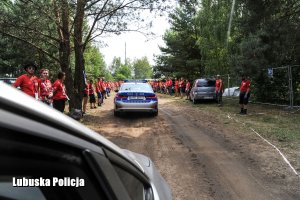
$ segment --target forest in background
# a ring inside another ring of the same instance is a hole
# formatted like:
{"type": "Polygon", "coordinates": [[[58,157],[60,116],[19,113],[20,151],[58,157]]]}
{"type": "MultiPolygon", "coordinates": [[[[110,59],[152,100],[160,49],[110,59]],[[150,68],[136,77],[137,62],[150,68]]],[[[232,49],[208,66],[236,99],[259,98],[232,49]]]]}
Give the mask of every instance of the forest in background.
{"type": "Polygon", "coordinates": [[[22,65],[28,61],[34,60],[40,68],[45,67],[51,70],[53,80],[58,71],[62,70],[67,73],[66,85],[71,97],[70,108],[81,108],[82,91],[84,87],[83,70],[91,77],[105,76],[107,80],[130,78],[139,78],[150,77],[152,72],[148,60],[143,58],[132,61],[121,62],[120,58],[115,58],[109,66],[104,62],[103,56],[93,41],[105,34],[120,34],[125,31],[139,31],[150,24],[145,24],[140,16],[141,12],[147,9],[153,12],[168,12],[171,27],[165,34],[163,38],[165,45],[160,48],[162,53],[156,57],[153,78],[174,77],[183,77],[191,79],[219,74],[231,76],[231,84],[238,86],[240,74],[246,74],[251,78],[253,94],[256,100],[265,102],[284,103],[289,99],[289,78],[287,68],[275,69],[283,66],[295,66],[292,70],[292,79],[295,102],[300,102],[300,34],[300,2],[296,0],[188,0],[184,1],[178,0],[177,8],[168,8],[167,0],[136,0],[130,1],[108,0],[103,1],[95,0],[2,0],[0,4],[0,74],[16,76],[22,73],[22,65]],[[267,72],[268,68],[275,68],[273,77],[268,76],[267,72]]]}
{"type": "Polygon", "coordinates": [[[96,47],[95,42],[101,40],[102,35],[106,35],[120,34],[127,31],[137,31],[141,32],[151,25],[151,21],[146,21],[141,17],[141,13],[146,11],[155,13],[159,13],[167,9],[169,0],[101,0],[4,0],[0,2],[0,42],[1,46],[0,55],[0,73],[3,75],[9,75],[16,76],[21,74],[24,63],[35,61],[39,68],[45,67],[51,70],[52,76],[56,75],[58,71],[62,71],[66,73],[66,78],[65,83],[70,99],[69,104],[69,108],[81,109],[82,105],[82,100],[85,83],[83,75],[85,71],[90,77],[104,76],[108,79],[125,77],[117,73],[127,73],[128,69],[134,72],[128,76],[139,76],[139,70],[135,69],[138,63],[149,63],[143,58],[131,62],[129,61],[122,65],[115,65],[106,67],[103,56],[96,47]],[[115,74],[112,74],[108,67],[112,68],[115,74]],[[135,71],[138,75],[133,75],[135,71]]]}
{"type": "Polygon", "coordinates": [[[250,77],[252,81],[252,89],[255,99],[262,102],[281,103],[286,103],[289,98],[289,80],[288,69],[278,67],[292,66],[294,100],[300,104],[300,0],[294,0],[189,0],[187,1],[180,1],[180,6],[176,8],[174,12],[169,15],[169,20],[172,26],[164,35],[165,46],[160,47],[162,54],[157,56],[154,68],[155,77],[180,77],[182,76],[192,80],[201,77],[210,77],[220,73],[226,81],[227,75],[230,75],[233,86],[239,86],[240,80],[240,76],[244,74],[250,77]],[[274,73],[272,77],[268,75],[268,68],[274,68],[274,73]]]}

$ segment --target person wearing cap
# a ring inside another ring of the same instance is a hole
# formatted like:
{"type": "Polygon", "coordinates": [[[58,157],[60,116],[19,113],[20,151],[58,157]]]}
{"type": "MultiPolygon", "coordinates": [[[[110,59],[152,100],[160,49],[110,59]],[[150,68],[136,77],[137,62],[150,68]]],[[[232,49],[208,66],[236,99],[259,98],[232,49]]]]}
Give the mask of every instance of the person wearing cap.
{"type": "Polygon", "coordinates": [[[26,71],[26,74],[24,74],[18,77],[13,85],[15,88],[20,87],[21,91],[22,91],[28,95],[38,99],[38,78],[34,75],[36,70],[37,70],[37,66],[33,63],[29,63],[24,66],[24,70],[26,71]]]}
{"type": "Polygon", "coordinates": [[[215,87],[216,97],[218,105],[221,105],[222,101],[222,85],[223,87],[222,78],[221,80],[220,75],[217,75],[216,78],[216,83],[215,87]]]}

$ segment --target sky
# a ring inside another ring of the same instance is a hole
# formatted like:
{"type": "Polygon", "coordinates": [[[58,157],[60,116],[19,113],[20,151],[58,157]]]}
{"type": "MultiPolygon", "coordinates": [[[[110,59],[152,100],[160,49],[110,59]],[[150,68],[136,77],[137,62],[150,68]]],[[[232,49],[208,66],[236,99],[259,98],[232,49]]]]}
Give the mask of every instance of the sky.
{"type": "Polygon", "coordinates": [[[101,53],[104,55],[105,61],[108,66],[111,64],[114,57],[121,57],[122,63],[125,63],[125,42],[126,44],[126,58],[130,58],[131,62],[135,59],[139,59],[145,56],[147,57],[150,64],[154,66],[154,54],[157,55],[161,54],[158,46],[165,46],[162,37],[167,29],[170,27],[168,20],[166,16],[158,17],[153,19],[152,27],[148,30],[152,32],[157,36],[153,39],[148,40],[145,36],[140,33],[134,32],[127,33],[123,33],[120,35],[114,35],[109,38],[100,39],[108,46],[106,47],[99,48],[101,53]]]}

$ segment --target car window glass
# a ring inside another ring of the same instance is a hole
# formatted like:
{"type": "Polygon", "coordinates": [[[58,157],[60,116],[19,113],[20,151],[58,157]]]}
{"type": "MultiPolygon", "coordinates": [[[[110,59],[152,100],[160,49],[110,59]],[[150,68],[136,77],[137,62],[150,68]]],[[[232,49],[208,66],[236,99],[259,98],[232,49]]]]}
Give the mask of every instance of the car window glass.
{"type": "Polygon", "coordinates": [[[0,199],[6,199],[25,200],[33,200],[35,199],[40,200],[44,200],[46,199],[39,187],[13,187],[13,183],[11,178],[5,177],[0,177],[0,199]]]}
{"type": "Polygon", "coordinates": [[[197,87],[215,87],[215,81],[213,80],[208,80],[204,79],[202,80],[198,80],[197,83],[197,87]]]}
{"type": "Polygon", "coordinates": [[[149,84],[123,84],[121,87],[120,91],[139,91],[148,92],[152,92],[152,89],[149,84]]]}
{"type": "Polygon", "coordinates": [[[66,200],[81,199],[89,200],[100,199],[107,199],[99,183],[99,179],[95,178],[90,169],[82,158],[82,150],[60,143],[17,132],[0,127],[2,136],[0,139],[0,158],[1,162],[0,169],[0,199],[28,199],[32,200],[55,199],[62,199],[66,200]],[[13,187],[13,182],[17,185],[21,184],[22,187],[13,187]],[[19,183],[17,179],[23,179],[19,183]],[[37,187],[29,187],[32,185],[37,187]],[[25,179],[27,183],[23,182],[25,179]],[[15,177],[15,183],[13,181],[15,177]],[[47,182],[43,180],[48,180],[47,182]]]}
{"type": "Polygon", "coordinates": [[[113,165],[115,169],[115,170],[120,178],[128,193],[132,200],[137,200],[144,199],[144,186],[142,182],[140,180],[130,173],[119,167],[115,165],[113,165]]]}

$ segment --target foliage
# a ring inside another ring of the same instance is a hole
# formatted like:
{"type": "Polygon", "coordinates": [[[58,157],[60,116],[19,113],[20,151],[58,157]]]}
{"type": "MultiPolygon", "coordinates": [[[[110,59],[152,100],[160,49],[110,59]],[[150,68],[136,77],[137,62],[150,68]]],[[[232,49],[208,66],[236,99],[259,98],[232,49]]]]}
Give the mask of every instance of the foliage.
{"type": "Polygon", "coordinates": [[[132,77],[132,72],[129,66],[125,65],[121,65],[116,71],[114,76],[115,78],[115,80],[120,80],[131,79],[132,77]]]}
{"type": "MultiPolygon", "coordinates": [[[[12,41],[19,41],[24,50],[31,49],[30,55],[30,59],[36,61],[40,64],[47,62],[46,66],[59,66],[61,71],[66,72],[66,78],[65,82],[70,100],[69,109],[76,108],[81,109],[83,95],[81,92],[85,86],[82,71],[84,71],[87,63],[87,71],[92,71],[97,74],[109,74],[101,69],[90,67],[95,64],[98,65],[99,60],[94,60],[95,56],[89,56],[90,52],[84,55],[92,41],[96,40],[98,36],[112,33],[119,34],[124,31],[141,31],[142,27],[148,27],[150,23],[145,25],[142,20],[140,13],[145,10],[159,12],[167,8],[169,4],[164,2],[169,0],[136,0],[132,1],[128,0],[121,1],[117,0],[106,0],[102,1],[96,0],[79,0],[75,1],[61,0],[25,0],[16,0],[12,1],[8,0],[0,1],[0,42],[3,43],[8,38],[12,41]],[[85,56],[92,59],[86,62],[85,56]],[[134,24],[134,26],[129,25],[134,24]]],[[[27,57],[26,52],[21,56],[24,60],[16,61],[9,61],[9,52],[1,53],[0,63],[8,67],[16,66],[15,63],[21,64],[27,57]]],[[[14,48],[7,42],[4,47],[14,48]]],[[[6,73],[6,71],[1,69],[2,73],[6,73]]]]}
{"type": "Polygon", "coordinates": [[[149,62],[147,58],[148,57],[143,57],[143,58],[135,60],[133,63],[134,77],[136,79],[147,79],[152,78],[152,76],[153,72],[149,62]]]}
{"type": "MultiPolygon", "coordinates": [[[[279,99],[288,99],[287,94],[288,81],[287,80],[287,73],[278,73],[275,79],[269,79],[266,75],[267,69],[290,65],[300,65],[300,24],[300,0],[277,0],[273,1],[265,0],[238,0],[234,1],[222,0],[203,0],[201,1],[180,1],[179,5],[169,17],[171,28],[165,32],[164,39],[165,47],[161,47],[161,55],[156,56],[156,63],[154,67],[154,76],[158,78],[166,76],[185,76],[191,78],[195,78],[201,76],[209,76],[219,74],[230,74],[235,79],[243,74],[250,76],[252,83],[253,96],[258,100],[263,101],[275,102],[279,99]],[[270,88],[279,88],[274,91],[270,88]],[[230,27],[228,22],[232,22],[230,27]]],[[[293,90],[297,91],[299,77],[297,68],[293,73],[293,90]]],[[[295,93],[295,100],[300,94],[295,93]]]]}
{"type": "Polygon", "coordinates": [[[199,51],[196,43],[198,38],[198,33],[195,26],[195,8],[194,2],[186,2],[180,7],[175,9],[173,14],[170,14],[170,18],[171,28],[165,33],[163,38],[166,44],[166,47],[160,47],[160,49],[163,53],[163,55],[156,57],[156,64],[154,67],[154,71],[156,75],[160,74],[166,76],[175,76],[179,77],[183,76],[191,77],[198,74],[203,73],[203,68],[200,61],[201,59],[201,55],[199,51]]]}
{"type": "Polygon", "coordinates": [[[94,78],[96,78],[105,74],[106,66],[103,56],[97,48],[92,46],[93,47],[88,48],[85,53],[84,55],[85,61],[85,65],[86,73],[94,78]]]}

